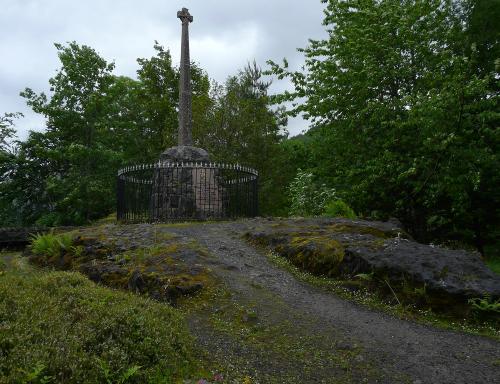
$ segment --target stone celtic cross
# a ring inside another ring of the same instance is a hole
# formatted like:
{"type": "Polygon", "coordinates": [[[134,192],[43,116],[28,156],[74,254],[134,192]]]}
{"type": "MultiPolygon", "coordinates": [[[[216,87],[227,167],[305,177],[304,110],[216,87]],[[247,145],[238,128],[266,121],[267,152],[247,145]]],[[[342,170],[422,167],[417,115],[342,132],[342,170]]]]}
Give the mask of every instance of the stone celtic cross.
{"type": "Polygon", "coordinates": [[[193,21],[193,16],[191,16],[186,8],[182,8],[182,10],[177,12],[177,17],[181,20],[182,24],[181,52],[180,69],[179,98],[179,107],[178,118],[179,122],[178,133],[178,146],[192,146],[192,122],[191,91],[190,59],[189,46],[189,34],[188,29],[189,23],[193,21]]]}

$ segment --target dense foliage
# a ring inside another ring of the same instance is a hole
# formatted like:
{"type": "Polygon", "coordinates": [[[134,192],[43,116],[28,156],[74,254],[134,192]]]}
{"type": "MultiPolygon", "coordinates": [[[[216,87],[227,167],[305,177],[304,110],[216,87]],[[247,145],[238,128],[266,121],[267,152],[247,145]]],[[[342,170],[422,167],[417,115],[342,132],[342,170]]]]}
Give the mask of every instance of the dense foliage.
{"type": "Polygon", "coordinates": [[[305,58],[305,71],[299,72],[289,71],[286,59],[282,66],[270,61],[272,72],[280,78],[289,77],[296,88],[277,97],[277,103],[304,98],[288,113],[301,114],[312,120],[312,128],[302,142],[306,156],[303,168],[311,170],[319,182],[331,186],[361,214],[377,218],[398,217],[418,240],[450,239],[472,244],[482,252],[492,250],[498,240],[500,219],[500,186],[498,85],[499,75],[499,33],[498,20],[500,5],[499,0],[403,0],[326,0],[324,24],[328,31],[328,38],[311,42],[303,51],[305,58]]]}
{"type": "MultiPolygon", "coordinates": [[[[31,132],[25,142],[13,142],[15,114],[6,114],[0,121],[0,218],[3,225],[58,225],[83,224],[107,215],[115,209],[115,175],[119,167],[129,164],[157,161],[161,152],[177,143],[177,119],[179,70],[173,66],[169,51],[155,43],[156,56],[146,59],[138,59],[137,79],[113,76],[114,64],[107,63],[94,49],[73,42],[66,45],[56,44],[61,67],[55,76],[49,80],[50,95],[38,94],[27,87],[21,94],[34,111],[43,115],[47,120],[45,132],[31,132]]],[[[205,72],[193,63],[192,72],[194,130],[195,144],[208,150],[214,161],[237,162],[256,168],[261,174],[263,197],[261,204],[264,210],[272,208],[271,200],[280,198],[273,190],[271,180],[280,170],[267,166],[280,150],[279,142],[285,137],[279,111],[272,111],[267,93],[269,85],[261,79],[262,74],[257,65],[249,65],[222,85],[211,83],[205,72]]]]}

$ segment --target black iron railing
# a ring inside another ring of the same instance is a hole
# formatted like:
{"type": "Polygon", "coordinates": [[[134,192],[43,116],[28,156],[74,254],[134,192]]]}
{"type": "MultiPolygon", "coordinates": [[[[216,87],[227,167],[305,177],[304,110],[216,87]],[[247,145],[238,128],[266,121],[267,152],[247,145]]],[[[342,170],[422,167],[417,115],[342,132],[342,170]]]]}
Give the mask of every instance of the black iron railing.
{"type": "Polygon", "coordinates": [[[243,217],[252,217],[258,215],[258,172],[250,168],[238,165],[215,163],[195,163],[191,162],[179,163],[158,162],[151,164],[144,164],[127,167],[122,169],[118,172],[117,189],[117,217],[120,222],[164,222],[180,220],[198,220],[223,219],[243,217]]]}

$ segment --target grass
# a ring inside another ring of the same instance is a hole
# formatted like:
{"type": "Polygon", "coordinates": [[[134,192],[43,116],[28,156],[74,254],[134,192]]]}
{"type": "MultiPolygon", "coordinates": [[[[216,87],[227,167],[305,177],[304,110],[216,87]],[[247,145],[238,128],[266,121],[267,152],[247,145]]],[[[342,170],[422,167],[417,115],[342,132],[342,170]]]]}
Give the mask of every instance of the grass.
{"type": "Polygon", "coordinates": [[[93,223],[93,226],[103,225],[110,224],[116,224],[117,220],[116,213],[115,211],[107,216],[97,220],[93,223]]]}
{"type": "Polygon", "coordinates": [[[180,312],[171,307],[134,294],[117,291],[96,285],[79,273],[36,270],[17,254],[0,253],[0,383],[50,383],[55,382],[74,383],[81,382],[124,383],[182,383],[186,380],[203,377],[202,364],[195,359],[196,354],[191,336],[180,312]]]}
{"type": "Polygon", "coordinates": [[[361,286],[356,290],[346,288],[345,281],[332,278],[317,276],[299,269],[289,261],[283,257],[273,252],[268,252],[268,259],[274,264],[288,271],[293,275],[300,280],[332,292],[343,298],[374,309],[381,310],[401,319],[409,320],[446,329],[460,331],[472,334],[486,336],[500,341],[500,329],[497,322],[477,320],[473,319],[458,319],[439,314],[429,310],[421,309],[411,305],[392,304],[376,292],[370,291],[361,286]]]}

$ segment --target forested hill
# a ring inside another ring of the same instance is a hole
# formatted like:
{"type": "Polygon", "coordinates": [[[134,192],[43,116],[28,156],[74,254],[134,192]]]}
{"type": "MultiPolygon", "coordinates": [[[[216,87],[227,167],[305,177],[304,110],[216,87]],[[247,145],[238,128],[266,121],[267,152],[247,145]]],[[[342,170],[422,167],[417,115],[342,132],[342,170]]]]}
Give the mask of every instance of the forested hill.
{"type": "MultiPolygon", "coordinates": [[[[237,162],[257,168],[261,174],[260,184],[261,215],[317,214],[342,205],[343,211],[378,220],[396,216],[418,240],[473,246],[487,256],[496,254],[500,236],[499,109],[500,49],[499,38],[500,0],[389,0],[381,1],[326,0],[324,24],[329,36],[304,48],[304,70],[299,72],[289,69],[286,60],[281,64],[268,62],[266,78],[258,65],[250,65],[217,85],[201,67],[193,65],[193,112],[195,145],[208,149],[215,161],[237,162]],[[303,114],[310,121],[311,129],[301,137],[286,138],[286,114],[303,114]],[[280,95],[268,95],[269,79],[290,78],[295,89],[280,95]],[[286,101],[294,103],[288,111],[275,107],[286,101]]],[[[156,44],[156,56],[138,60],[137,79],[114,76],[114,66],[91,48],[73,43],[55,46],[62,66],[50,81],[50,95],[39,94],[28,88],[20,94],[33,109],[48,119],[45,132],[32,132],[25,142],[13,142],[15,114],[6,114],[0,122],[0,220],[3,225],[53,225],[82,224],[114,211],[115,170],[126,164],[155,161],[162,150],[174,144],[177,125],[178,69],[173,65],[169,51],[156,44]]]]}

